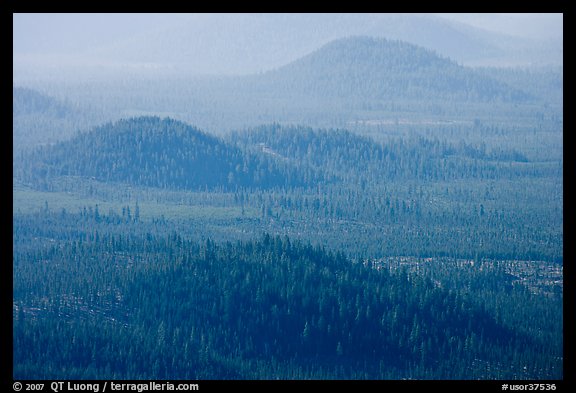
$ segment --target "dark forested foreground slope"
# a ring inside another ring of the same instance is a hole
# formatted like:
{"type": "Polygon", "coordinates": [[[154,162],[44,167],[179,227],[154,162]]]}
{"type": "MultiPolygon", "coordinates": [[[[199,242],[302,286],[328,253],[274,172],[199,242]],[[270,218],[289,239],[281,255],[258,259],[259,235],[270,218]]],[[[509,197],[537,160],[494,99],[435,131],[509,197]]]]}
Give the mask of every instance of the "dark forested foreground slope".
{"type": "Polygon", "coordinates": [[[505,378],[553,379],[562,377],[561,294],[552,292],[546,295],[532,291],[499,266],[486,262],[482,266],[439,264],[433,275],[420,274],[394,263],[350,260],[343,255],[284,238],[265,235],[257,240],[236,243],[192,242],[173,231],[163,234],[153,229],[145,233],[138,220],[121,221],[112,216],[52,213],[47,210],[29,218],[14,218],[14,378],[85,379],[286,379],[402,379],[482,379],[505,378]],[[453,280],[457,273],[462,280],[457,283],[453,280]]]}

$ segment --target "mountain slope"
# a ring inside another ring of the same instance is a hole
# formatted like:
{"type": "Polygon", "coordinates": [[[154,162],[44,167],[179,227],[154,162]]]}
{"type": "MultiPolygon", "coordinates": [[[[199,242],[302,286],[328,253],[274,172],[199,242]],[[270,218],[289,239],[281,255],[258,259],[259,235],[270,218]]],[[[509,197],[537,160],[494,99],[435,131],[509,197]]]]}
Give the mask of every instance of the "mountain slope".
{"type": "Polygon", "coordinates": [[[154,117],[140,117],[108,124],[61,143],[39,149],[22,159],[16,173],[24,179],[37,185],[58,176],[74,176],[89,177],[108,182],[117,182],[156,187],[186,189],[253,187],[269,187],[301,184],[306,179],[294,170],[266,157],[246,153],[235,147],[179,121],[154,117]]]}
{"type": "MultiPolygon", "coordinates": [[[[76,215],[68,218],[42,217],[38,220],[59,220],[51,227],[57,232],[66,219],[85,223],[86,236],[55,247],[38,262],[37,252],[20,250],[14,255],[15,343],[15,376],[25,379],[34,376],[56,379],[92,378],[143,379],[396,379],[405,378],[484,379],[521,378],[546,379],[562,377],[557,365],[558,343],[542,343],[544,335],[532,336],[508,328],[505,317],[494,317],[499,310],[486,309],[468,293],[443,288],[428,278],[362,263],[353,263],[341,253],[336,254],[286,238],[263,236],[260,240],[238,243],[217,244],[209,239],[200,244],[174,233],[134,235],[131,229],[119,235],[101,230],[111,226],[106,215],[86,223],[76,215]]],[[[505,275],[496,271],[490,277],[491,288],[501,288],[505,275]]],[[[31,219],[28,224],[33,230],[39,223],[31,219]]],[[[502,296],[503,288],[489,293],[502,296]]],[[[506,298],[519,292],[510,290],[506,298]]]]}
{"type": "Polygon", "coordinates": [[[331,42],[312,53],[285,66],[260,76],[261,90],[266,90],[266,84],[271,89],[283,90],[288,94],[312,95],[319,97],[329,97],[398,100],[403,99],[417,100],[428,99],[435,99],[475,101],[523,101],[529,98],[526,94],[460,65],[429,50],[401,41],[393,41],[368,37],[351,37],[331,42]]]}
{"type": "Polygon", "coordinates": [[[67,138],[74,134],[81,125],[82,114],[75,108],[53,97],[29,88],[13,86],[13,147],[15,151],[39,145],[48,144],[67,138]]]}

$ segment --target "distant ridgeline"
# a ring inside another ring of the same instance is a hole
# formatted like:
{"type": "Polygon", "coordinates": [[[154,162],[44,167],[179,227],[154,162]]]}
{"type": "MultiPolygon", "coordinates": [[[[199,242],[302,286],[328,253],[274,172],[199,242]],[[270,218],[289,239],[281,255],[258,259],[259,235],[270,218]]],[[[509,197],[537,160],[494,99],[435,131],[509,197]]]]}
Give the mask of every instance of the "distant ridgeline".
{"type": "Polygon", "coordinates": [[[337,97],[356,100],[360,98],[401,100],[406,99],[421,101],[427,99],[439,100],[524,102],[530,99],[529,95],[504,83],[477,72],[471,68],[462,66],[447,58],[441,57],[432,51],[406,42],[366,37],[353,37],[333,41],[312,53],[285,66],[261,75],[254,81],[263,91],[281,88],[286,94],[307,95],[326,97],[337,97]]]}
{"type": "MultiPolygon", "coordinates": [[[[50,85],[49,95],[25,88],[14,87],[14,131],[16,147],[30,147],[67,138],[79,129],[86,130],[97,125],[133,116],[161,114],[182,120],[215,134],[276,122],[331,128],[338,127],[348,128],[350,124],[361,124],[365,121],[392,121],[396,119],[455,121],[470,125],[476,120],[491,124],[516,124],[520,121],[533,125],[552,119],[555,128],[562,117],[562,69],[480,69],[463,66],[428,49],[405,42],[369,37],[351,37],[333,41],[306,55],[285,65],[262,73],[227,77],[185,75],[165,77],[145,77],[131,74],[107,75],[89,82],[50,85]],[[52,97],[66,97],[65,105],[52,97]]],[[[374,126],[363,126],[362,130],[374,131],[374,126]]],[[[46,87],[30,86],[45,92],[46,87]]]]}
{"type": "Polygon", "coordinates": [[[13,87],[13,116],[41,113],[55,117],[62,118],[70,114],[71,110],[66,105],[51,97],[32,89],[21,87],[13,87]]]}
{"type": "Polygon", "coordinates": [[[15,152],[30,147],[53,143],[64,138],[68,138],[86,125],[88,116],[84,116],[74,106],[33,89],[21,87],[13,87],[13,147],[15,152]]]}

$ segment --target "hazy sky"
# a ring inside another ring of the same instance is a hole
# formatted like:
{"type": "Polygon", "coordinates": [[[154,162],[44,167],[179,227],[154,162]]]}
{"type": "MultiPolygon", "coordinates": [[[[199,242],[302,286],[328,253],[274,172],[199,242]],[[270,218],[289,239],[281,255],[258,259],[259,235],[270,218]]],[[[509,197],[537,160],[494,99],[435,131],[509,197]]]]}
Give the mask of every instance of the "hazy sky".
{"type": "Polygon", "coordinates": [[[536,39],[540,38],[545,39],[562,37],[563,33],[563,14],[553,13],[509,13],[505,14],[501,13],[456,13],[446,14],[441,13],[436,15],[471,25],[476,27],[512,35],[536,39]]]}
{"type": "MultiPolygon", "coordinates": [[[[48,13],[44,14],[28,13],[30,14],[13,14],[14,27],[13,32],[14,53],[69,53],[83,50],[89,46],[103,45],[124,37],[156,29],[166,28],[198,16],[187,14],[62,14],[48,13]]],[[[563,24],[563,14],[470,14],[454,13],[452,14],[434,14],[442,17],[459,21],[473,26],[504,33],[532,38],[549,38],[562,36],[563,24]]]]}
{"type": "Polygon", "coordinates": [[[14,52],[19,53],[67,53],[81,51],[90,46],[104,45],[124,37],[158,28],[162,28],[181,21],[185,16],[178,14],[90,13],[67,13],[63,14],[53,13],[28,13],[26,14],[13,14],[13,34],[14,52]]]}

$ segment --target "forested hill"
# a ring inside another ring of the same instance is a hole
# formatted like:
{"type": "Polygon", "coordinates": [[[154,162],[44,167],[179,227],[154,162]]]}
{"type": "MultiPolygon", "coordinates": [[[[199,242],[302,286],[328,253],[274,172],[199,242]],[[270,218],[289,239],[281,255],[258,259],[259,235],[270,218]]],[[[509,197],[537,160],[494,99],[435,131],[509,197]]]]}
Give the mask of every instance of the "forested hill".
{"type": "Polygon", "coordinates": [[[268,188],[278,186],[294,186],[314,183],[314,174],[298,171],[263,154],[246,153],[239,149],[184,123],[167,118],[149,117],[139,117],[107,124],[52,146],[45,146],[23,156],[15,168],[15,175],[25,181],[40,187],[57,176],[77,176],[94,178],[101,181],[126,183],[146,186],[181,189],[203,189],[207,188],[234,189],[238,187],[255,187],[268,188]]]}
{"type": "Polygon", "coordinates": [[[57,117],[63,117],[70,114],[70,109],[66,105],[51,97],[32,89],[21,87],[13,87],[13,116],[24,115],[30,115],[40,113],[57,117]]]}
{"type": "Polygon", "coordinates": [[[522,171],[515,167],[511,168],[512,162],[527,162],[527,157],[516,149],[488,148],[483,145],[473,145],[464,143],[454,144],[442,140],[417,137],[406,139],[391,140],[381,144],[368,137],[355,134],[347,130],[335,129],[331,130],[273,124],[258,127],[241,132],[233,133],[230,138],[243,149],[255,148],[291,162],[298,162],[301,168],[310,168],[328,173],[333,177],[352,180],[360,177],[369,182],[415,179],[425,181],[450,180],[468,178],[492,178],[521,175],[522,171]]]}
{"type": "Polygon", "coordinates": [[[334,41],[307,55],[283,67],[259,76],[262,90],[284,90],[286,94],[312,95],[322,97],[342,97],[351,98],[366,97],[374,99],[390,99],[397,100],[410,99],[461,100],[474,102],[495,101],[525,101],[530,98],[526,93],[460,65],[449,59],[438,56],[435,52],[406,42],[366,37],[352,37],[334,41]]]}
{"type": "Polygon", "coordinates": [[[471,178],[513,178],[546,174],[546,168],[531,169],[509,163],[528,161],[519,150],[487,148],[483,145],[453,144],[436,139],[412,138],[405,140],[393,140],[380,144],[368,137],[357,135],[345,130],[316,130],[306,127],[266,125],[232,134],[228,140],[222,140],[177,120],[155,117],[139,117],[107,124],[79,134],[72,139],[19,154],[14,165],[14,174],[17,179],[38,189],[48,189],[52,180],[64,176],[91,178],[104,182],[114,182],[169,189],[202,190],[208,189],[229,191],[244,188],[267,189],[271,188],[314,187],[320,183],[327,184],[337,182],[353,184],[412,179],[431,181],[471,178]]]}
{"type": "Polygon", "coordinates": [[[51,96],[29,88],[13,86],[13,146],[15,151],[34,146],[53,143],[74,134],[83,125],[80,119],[80,114],[76,108],[51,96]]]}

